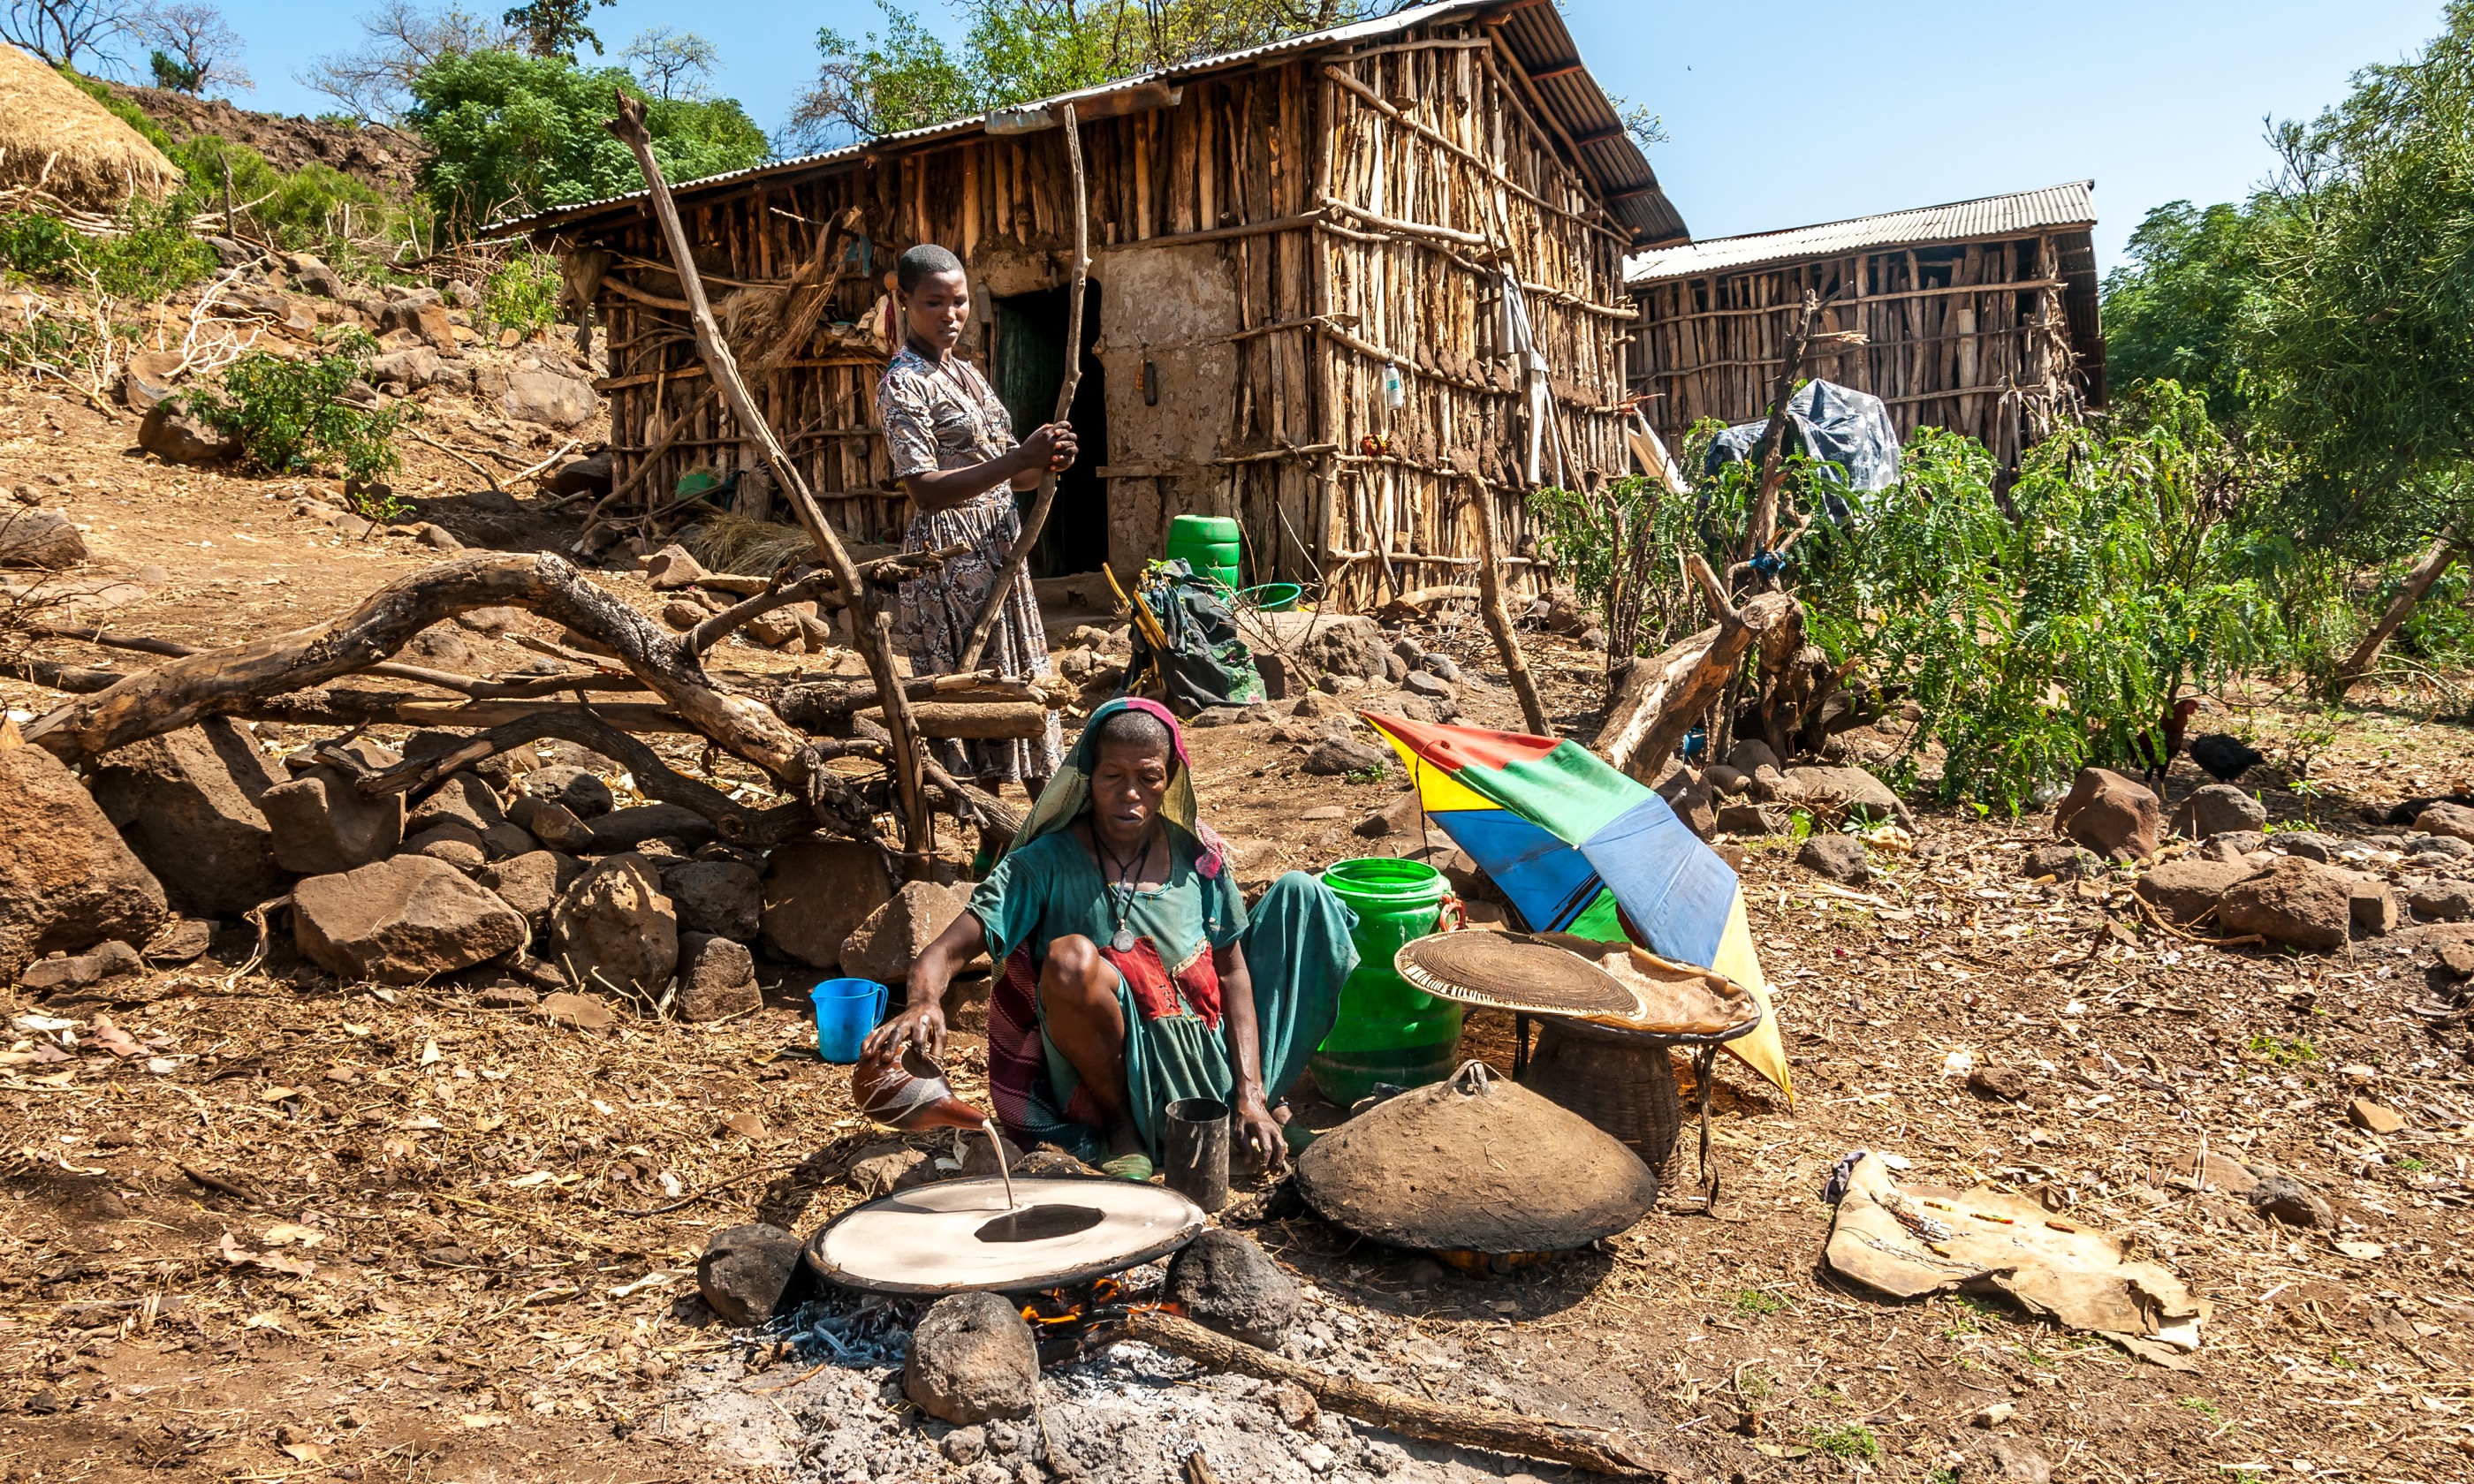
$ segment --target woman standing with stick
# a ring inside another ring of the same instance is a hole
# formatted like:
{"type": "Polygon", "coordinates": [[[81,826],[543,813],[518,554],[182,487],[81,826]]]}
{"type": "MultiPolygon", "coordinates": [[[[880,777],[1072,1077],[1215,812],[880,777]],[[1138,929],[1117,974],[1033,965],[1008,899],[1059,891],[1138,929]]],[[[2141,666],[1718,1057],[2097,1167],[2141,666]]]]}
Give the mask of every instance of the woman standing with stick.
{"type": "MultiPolygon", "coordinates": [[[[909,249],[897,262],[896,288],[905,335],[877,387],[878,411],[894,469],[914,510],[903,541],[906,552],[968,548],[946,561],[939,571],[902,585],[899,625],[916,677],[954,672],[988,593],[1007,565],[1022,524],[1013,491],[1034,489],[1044,474],[1068,468],[1078,453],[1074,430],[1062,421],[1043,425],[1018,443],[1012,437],[1010,416],[979,371],[956,351],[972,308],[966,276],[960,261],[942,247],[925,244],[909,249]]],[[[1006,782],[1021,783],[1035,800],[1062,762],[1061,732],[1052,710],[1041,737],[943,743],[947,769],[995,793],[1006,782]]],[[[1036,600],[1028,582],[1016,582],[1007,595],[980,662],[1014,679],[1046,678],[1052,671],[1036,600]]]]}

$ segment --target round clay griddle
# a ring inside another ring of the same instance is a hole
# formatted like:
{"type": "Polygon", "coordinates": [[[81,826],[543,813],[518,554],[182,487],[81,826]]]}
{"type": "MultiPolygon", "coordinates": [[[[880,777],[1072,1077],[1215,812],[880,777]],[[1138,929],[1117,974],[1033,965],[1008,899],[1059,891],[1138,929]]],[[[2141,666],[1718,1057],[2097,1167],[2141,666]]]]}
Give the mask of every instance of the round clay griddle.
{"type": "Polygon", "coordinates": [[[1531,935],[1508,932],[1453,930],[1410,941],[1395,953],[1395,967],[1411,984],[1441,997],[1529,1014],[1635,1017],[1643,1007],[1637,992],[1594,962],[1531,935]]]}
{"type": "Polygon", "coordinates": [[[883,1293],[920,1294],[1036,1289],[1080,1282],[1148,1262],[1184,1246],[1203,1230],[1206,1215],[1198,1205],[1173,1189],[1114,1179],[1015,1178],[1013,1210],[1009,1211],[1001,1179],[985,1177],[935,1183],[886,1196],[853,1209],[824,1227],[808,1242],[808,1259],[825,1279],[844,1286],[883,1293]]]}

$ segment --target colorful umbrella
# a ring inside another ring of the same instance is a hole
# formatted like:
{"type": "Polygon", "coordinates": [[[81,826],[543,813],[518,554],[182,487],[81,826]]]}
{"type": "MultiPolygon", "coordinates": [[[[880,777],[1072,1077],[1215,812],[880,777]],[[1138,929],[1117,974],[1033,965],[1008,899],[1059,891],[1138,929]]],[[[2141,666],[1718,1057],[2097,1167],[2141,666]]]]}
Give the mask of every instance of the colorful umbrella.
{"type": "Polygon", "coordinates": [[[1419,791],[1422,809],[1493,879],[1532,931],[1559,931],[1614,943],[1627,939],[1618,912],[1659,955],[1713,970],[1741,985],[1762,1005],[1761,1026],[1726,1047],[1792,1097],[1789,1074],[1735,874],[1656,794],[1576,743],[1546,737],[1424,723],[1361,711],[1397,752],[1419,791]]]}

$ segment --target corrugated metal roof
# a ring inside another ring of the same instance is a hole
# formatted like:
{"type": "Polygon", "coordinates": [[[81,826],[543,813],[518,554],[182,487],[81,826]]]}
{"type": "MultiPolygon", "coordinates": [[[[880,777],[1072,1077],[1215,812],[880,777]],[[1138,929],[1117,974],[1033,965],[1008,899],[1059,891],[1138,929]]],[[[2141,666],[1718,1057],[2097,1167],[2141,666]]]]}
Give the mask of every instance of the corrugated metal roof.
{"type": "Polygon", "coordinates": [[[2035,190],[1793,228],[1709,240],[1648,251],[1627,259],[1627,282],[1637,284],[1900,245],[1986,239],[2053,227],[2094,226],[2093,180],[2079,180],[2035,190]]]}
{"type": "MultiPolygon", "coordinates": [[[[1506,41],[1526,71],[1571,64],[1575,70],[1537,84],[1555,121],[1581,156],[1581,164],[1616,220],[1631,228],[1639,242],[1656,242],[1685,235],[1685,227],[1635,141],[1624,132],[1604,93],[1578,64],[1576,48],[1551,0],[1526,0],[1500,20],[1506,41]]],[[[1207,58],[1022,105],[1037,108],[1100,96],[1149,84],[1170,84],[1286,53],[1344,46],[1499,6],[1502,0],[1442,0],[1379,17],[1207,58]]],[[[671,185],[674,197],[704,196],[750,180],[826,172],[874,155],[982,131],[987,115],[979,114],[880,136],[845,147],[671,185]]],[[[487,240],[580,223],[645,199],[642,189],[491,223],[480,235],[487,240]]]]}

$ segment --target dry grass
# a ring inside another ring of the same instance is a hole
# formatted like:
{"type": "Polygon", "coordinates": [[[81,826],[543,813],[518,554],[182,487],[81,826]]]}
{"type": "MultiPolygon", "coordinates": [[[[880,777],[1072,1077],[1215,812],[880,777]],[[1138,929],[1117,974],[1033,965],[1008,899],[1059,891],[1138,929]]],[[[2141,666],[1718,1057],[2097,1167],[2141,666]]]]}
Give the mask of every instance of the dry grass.
{"type": "Polygon", "coordinates": [[[113,210],[136,194],[159,201],[181,180],[181,172],[161,152],[44,63],[17,48],[0,43],[0,186],[36,186],[73,207],[113,210]]]}
{"type": "Polygon", "coordinates": [[[776,571],[785,562],[802,560],[813,555],[815,548],[805,531],[794,525],[753,520],[724,512],[703,517],[687,543],[691,555],[710,571],[764,576],[776,571]]]}

